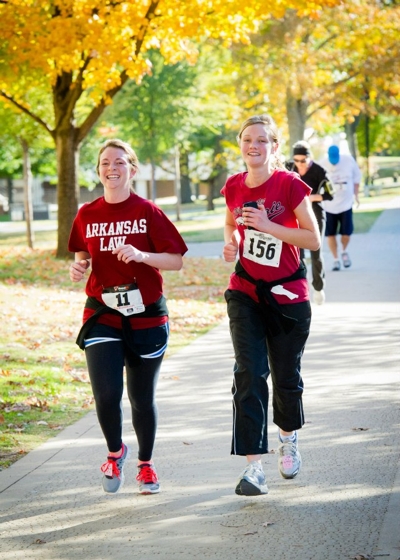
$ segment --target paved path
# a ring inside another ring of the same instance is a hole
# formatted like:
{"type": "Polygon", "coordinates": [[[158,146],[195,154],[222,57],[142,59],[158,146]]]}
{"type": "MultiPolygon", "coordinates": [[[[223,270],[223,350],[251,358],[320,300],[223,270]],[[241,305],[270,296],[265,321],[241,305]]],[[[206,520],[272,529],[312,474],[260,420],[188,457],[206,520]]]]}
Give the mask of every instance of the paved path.
{"type": "MultiPolygon", "coordinates": [[[[134,460],[127,463],[125,488],[116,496],[106,496],[100,489],[100,465],[105,457],[105,446],[93,412],[0,474],[0,558],[7,560],[135,559],[270,560],[339,560],[360,557],[393,560],[400,558],[400,474],[399,462],[400,426],[400,370],[399,366],[400,294],[400,204],[384,212],[370,233],[353,237],[349,249],[354,265],[348,270],[327,273],[327,304],[314,308],[312,331],[303,362],[306,423],[299,435],[304,469],[292,482],[279,478],[276,455],[272,452],[263,458],[271,493],[259,498],[236,497],[233,489],[245,459],[230,456],[231,416],[230,390],[233,355],[226,322],[164,362],[158,392],[160,420],[155,457],[163,492],[154,496],[141,496],[136,493],[134,460]]],[[[126,400],[125,439],[136,450],[126,400]]],[[[270,420],[270,449],[276,446],[276,428],[270,420]]],[[[326,253],[328,270],[332,261],[326,253]]]]}

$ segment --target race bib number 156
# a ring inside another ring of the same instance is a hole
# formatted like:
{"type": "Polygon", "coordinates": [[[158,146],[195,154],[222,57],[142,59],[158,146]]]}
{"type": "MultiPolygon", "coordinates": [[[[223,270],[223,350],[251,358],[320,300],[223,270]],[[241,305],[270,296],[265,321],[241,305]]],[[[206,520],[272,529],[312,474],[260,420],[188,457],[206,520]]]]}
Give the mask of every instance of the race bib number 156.
{"type": "Polygon", "coordinates": [[[258,264],[266,266],[279,267],[282,249],[282,241],[266,233],[248,229],[245,232],[244,249],[243,256],[248,259],[258,264]]]}

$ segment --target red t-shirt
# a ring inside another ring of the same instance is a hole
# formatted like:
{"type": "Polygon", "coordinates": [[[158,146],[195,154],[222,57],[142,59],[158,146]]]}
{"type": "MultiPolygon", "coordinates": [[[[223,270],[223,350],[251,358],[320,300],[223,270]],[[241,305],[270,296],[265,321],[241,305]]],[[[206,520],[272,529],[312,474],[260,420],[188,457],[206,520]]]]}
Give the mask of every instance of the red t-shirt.
{"type": "MultiPolygon", "coordinates": [[[[104,288],[129,284],[135,282],[140,290],[145,307],[161,298],[163,281],[160,270],[146,264],[133,262],[127,263],[120,261],[112,251],[119,246],[129,244],[144,252],[160,253],[164,252],[186,254],[187,247],[176,228],[160,208],[151,202],[132,193],[128,199],[120,203],[110,204],[102,197],[81,207],[74,221],[70,235],[68,246],[69,251],[76,253],[82,251],[88,252],[92,259],[92,269],[86,285],[86,295],[95,298],[104,305],[101,295],[104,288]]],[[[135,318],[134,316],[129,318],[133,328],[147,328],[165,323],[168,317],[135,318]]],[[[106,314],[99,317],[99,322],[120,328],[121,320],[118,316],[106,314]]],[[[93,309],[84,308],[84,322],[94,313],[93,309]]]]}
{"type": "MultiPolygon", "coordinates": [[[[237,174],[230,177],[221,191],[225,198],[227,206],[235,219],[237,229],[240,235],[239,258],[243,267],[250,276],[256,280],[260,279],[269,282],[290,276],[298,269],[300,262],[300,252],[299,248],[279,240],[267,234],[246,228],[243,224],[242,213],[243,204],[250,201],[254,201],[265,206],[269,219],[280,225],[291,228],[299,227],[294,211],[304,198],[310,194],[311,188],[299,178],[297,174],[282,169],[276,169],[270,178],[260,186],[250,189],[245,183],[247,172],[237,174]]],[[[297,303],[309,300],[308,283],[306,279],[302,279],[283,284],[283,288],[291,292],[295,297],[291,298],[286,295],[273,294],[278,303],[283,304],[297,303]]],[[[249,282],[233,273],[230,278],[228,289],[239,290],[251,296],[254,300],[258,301],[255,291],[255,285],[249,282]]]]}

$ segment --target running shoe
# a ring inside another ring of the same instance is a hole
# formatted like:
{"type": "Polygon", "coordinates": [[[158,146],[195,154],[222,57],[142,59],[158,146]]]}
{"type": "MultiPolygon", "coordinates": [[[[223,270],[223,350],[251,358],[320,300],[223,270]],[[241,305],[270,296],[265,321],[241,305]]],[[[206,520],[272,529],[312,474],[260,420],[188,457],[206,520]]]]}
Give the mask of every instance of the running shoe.
{"type": "Polygon", "coordinates": [[[340,262],[339,260],[334,260],[333,267],[332,266],[332,271],[339,271],[341,267],[340,262]]]}
{"type": "Polygon", "coordinates": [[[321,291],[314,291],[313,299],[315,304],[319,305],[323,305],[325,301],[325,295],[324,290],[319,290],[321,291]]]}
{"type": "Polygon", "coordinates": [[[278,448],[278,468],[282,477],[286,479],[294,479],[299,473],[301,468],[302,462],[300,453],[298,449],[298,445],[297,432],[295,432],[295,437],[293,441],[287,438],[283,438],[283,442],[280,435],[280,444],[278,448]]]}
{"type": "Polygon", "coordinates": [[[343,265],[345,268],[349,268],[351,265],[352,264],[349,256],[347,252],[343,252],[341,256],[342,258],[343,265]]]}
{"type": "Polygon", "coordinates": [[[152,494],[160,492],[160,486],[157,475],[153,464],[147,463],[142,464],[138,465],[138,473],[136,478],[139,483],[139,493],[144,494],[152,494]]]}
{"type": "Polygon", "coordinates": [[[125,444],[122,444],[123,450],[121,457],[117,458],[109,455],[106,462],[100,467],[103,474],[102,484],[104,492],[114,494],[118,492],[123,485],[125,477],[123,471],[125,461],[129,458],[130,450],[125,444]]]}
{"type": "Polygon", "coordinates": [[[269,493],[268,490],[265,474],[261,464],[257,461],[251,461],[246,467],[240,476],[239,480],[235,489],[235,493],[239,495],[250,496],[255,496],[269,493]]]}

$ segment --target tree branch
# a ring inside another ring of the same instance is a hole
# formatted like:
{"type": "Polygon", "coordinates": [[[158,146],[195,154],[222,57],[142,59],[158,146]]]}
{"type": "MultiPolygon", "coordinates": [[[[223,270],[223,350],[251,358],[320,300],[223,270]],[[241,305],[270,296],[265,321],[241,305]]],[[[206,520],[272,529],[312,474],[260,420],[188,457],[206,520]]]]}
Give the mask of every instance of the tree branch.
{"type": "MultiPolygon", "coordinates": [[[[3,97],[9,101],[17,108],[24,113],[30,117],[43,127],[44,127],[47,132],[51,135],[53,139],[55,138],[54,131],[49,127],[47,123],[38,116],[22,105],[5,92],[0,89],[0,97],[3,97]]],[[[0,0],[0,4],[1,2],[3,0],[0,0]]]]}
{"type": "MultiPolygon", "coordinates": [[[[340,85],[344,84],[354,78],[361,73],[359,72],[361,71],[357,71],[345,78],[331,84],[330,89],[335,88],[340,85]]],[[[306,114],[306,118],[307,120],[312,117],[315,113],[327,106],[328,106],[332,104],[328,101],[320,105],[309,113],[306,114]]]]}
{"type": "MultiPolygon", "coordinates": [[[[107,92],[100,102],[90,113],[77,131],[77,140],[80,144],[95,124],[107,105],[107,99],[113,99],[116,94],[120,91],[126,82],[130,79],[126,70],[123,70],[120,75],[120,84],[107,92]]],[[[155,16],[155,12],[161,0],[153,0],[150,5],[144,18],[144,23],[140,28],[136,39],[135,56],[138,56],[141,50],[148,27],[151,21],[155,16]]],[[[132,41],[134,41],[136,37],[132,37],[132,41]]]]}
{"type": "Polygon", "coordinates": [[[67,112],[71,115],[73,111],[77,102],[81,96],[83,91],[83,75],[89,64],[92,58],[91,56],[87,56],[85,59],[82,55],[84,62],[80,69],[74,84],[74,88],[70,92],[68,103],[67,112]]]}
{"type": "Polygon", "coordinates": [[[331,41],[339,36],[338,34],[334,34],[327,38],[321,43],[316,47],[315,51],[318,51],[324,48],[326,44],[327,44],[331,41]]]}

